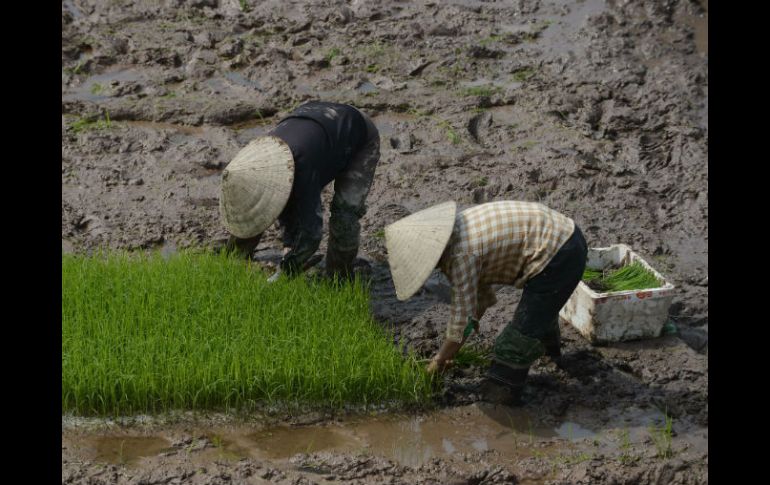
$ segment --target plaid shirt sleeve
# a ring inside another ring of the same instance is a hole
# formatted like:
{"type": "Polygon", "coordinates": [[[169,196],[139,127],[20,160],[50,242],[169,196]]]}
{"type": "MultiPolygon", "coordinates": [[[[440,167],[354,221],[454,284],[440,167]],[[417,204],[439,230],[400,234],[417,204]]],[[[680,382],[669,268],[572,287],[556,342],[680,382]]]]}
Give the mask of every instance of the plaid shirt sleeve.
{"type": "Polygon", "coordinates": [[[452,258],[450,271],[448,277],[452,284],[452,299],[449,322],[447,329],[446,338],[451,341],[458,342],[462,341],[464,330],[468,322],[468,317],[478,318],[478,311],[479,307],[478,296],[479,279],[481,266],[481,259],[471,254],[457,254],[452,258]]]}

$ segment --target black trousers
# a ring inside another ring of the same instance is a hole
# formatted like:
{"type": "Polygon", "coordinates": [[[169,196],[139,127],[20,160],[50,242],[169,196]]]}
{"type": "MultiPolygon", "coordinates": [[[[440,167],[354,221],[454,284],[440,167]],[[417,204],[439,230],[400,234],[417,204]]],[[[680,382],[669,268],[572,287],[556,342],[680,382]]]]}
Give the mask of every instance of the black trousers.
{"type": "Polygon", "coordinates": [[[573,233],[542,271],[529,280],[523,288],[523,294],[511,321],[496,340],[494,348],[494,361],[514,369],[526,369],[538,358],[547,353],[558,352],[560,341],[560,329],[558,323],[558,314],[580,281],[586,264],[587,244],[577,224],[573,233]]]}

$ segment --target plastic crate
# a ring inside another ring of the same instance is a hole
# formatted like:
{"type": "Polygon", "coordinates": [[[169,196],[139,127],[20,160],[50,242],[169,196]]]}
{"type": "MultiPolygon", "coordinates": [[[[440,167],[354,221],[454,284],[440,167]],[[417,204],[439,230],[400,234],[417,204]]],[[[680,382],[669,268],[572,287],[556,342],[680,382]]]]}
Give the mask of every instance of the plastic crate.
{"type": "Polygon", "coordinates": [[[628,246],[623,244],[617,244],[604,248],[588,248],[587,268],[602,270],[613,265],[623,265],[638,261],[655,274],[662,283],[659,288],[598,293],[581,281],[560,312],[560,318],[574,326],[589,341],[596,344],[659,337],[668,319],[668,313],[674,294],[674,286],[628,246]]]}

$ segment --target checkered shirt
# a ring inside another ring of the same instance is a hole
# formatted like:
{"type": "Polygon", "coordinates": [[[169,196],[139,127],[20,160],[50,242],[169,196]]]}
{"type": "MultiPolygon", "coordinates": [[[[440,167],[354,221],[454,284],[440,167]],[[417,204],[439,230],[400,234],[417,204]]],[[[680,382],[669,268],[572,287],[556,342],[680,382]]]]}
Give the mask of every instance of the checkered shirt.
{"type": "Polygon", "coordinates": [[[573,220],[538,203],[511,201],[500,201],[478,205],[458,213],[451,238],[438,266],[452,283],[452,300],[450,318],[446,336],[450,341],[460,342],[469,317],[479,321],[487,308],[497,302],[492,284],[504,284],[522,288],[527,281],[543,269],[572,234],[574,230],[573,220]]]}

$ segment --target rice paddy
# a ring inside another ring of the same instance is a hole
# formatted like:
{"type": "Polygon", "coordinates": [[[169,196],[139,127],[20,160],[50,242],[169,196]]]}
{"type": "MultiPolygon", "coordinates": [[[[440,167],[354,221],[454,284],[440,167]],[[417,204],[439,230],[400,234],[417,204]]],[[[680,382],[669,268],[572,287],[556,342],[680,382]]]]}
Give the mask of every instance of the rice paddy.
{"type": "Polygon", "coordinates": [[[269,285],[266,274],[257,267],[223,254],[181,253],[170,256],[111,253],[94,256],[62,255],[62,411],[81,414],[120,415],[181,409],[248,409],[262,405],[335,407],[387,403],[416,406],[430,401],[434,383],[414,355],[404,356],[387,333],[371,319],[367,289],[362,283],[314,282],[304,278],[282,279],[269,285]]]}
{"type": "Polygon", "coordinates": [[[637,261],[619,268],[604,270],[585,268],[582,280],[594,290],[605,292],[609,292],[635,290],[654,288],[660,287],[661,283],[655,275],[639,262],[637,261]]]}

